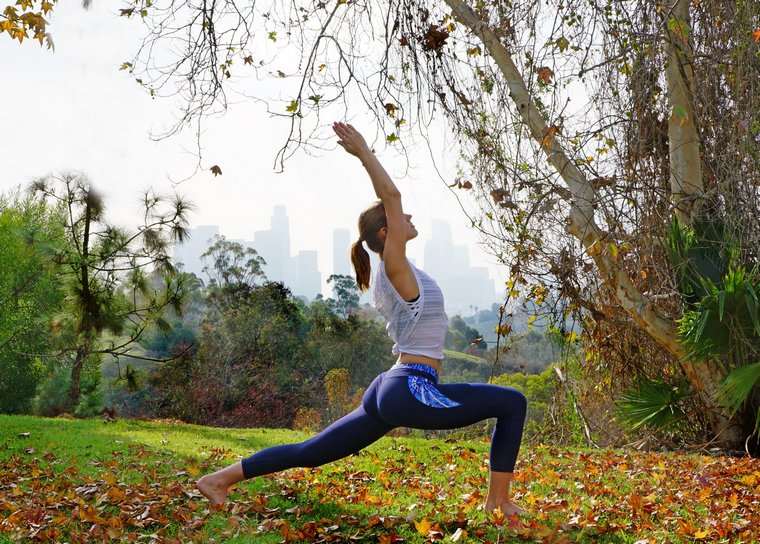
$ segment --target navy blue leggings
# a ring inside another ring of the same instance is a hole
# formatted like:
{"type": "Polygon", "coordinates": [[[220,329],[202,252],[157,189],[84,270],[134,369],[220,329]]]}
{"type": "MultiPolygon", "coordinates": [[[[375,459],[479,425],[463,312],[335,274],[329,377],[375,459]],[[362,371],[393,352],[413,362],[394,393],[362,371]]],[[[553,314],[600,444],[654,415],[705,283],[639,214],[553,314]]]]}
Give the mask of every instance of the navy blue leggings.
{"type": "Polygon", "coordinates": [[[462,427],[493,417],[498,418],[492,437],[490,455],[490,467],[492,471],[513,472],[521,440],[527,405],[525,395],[513,388],[488,384],[437,384],[437,375],[433,369],[424,365],[395,365],[390,369],[378,375],[368,387],[358,408],[333,423],[311,438],[299,443],[270,447],[242,460],[243,476],[250,478],[294,467],[316,467],[360,451],[396,427],[406,427],[422,429],[446,429],[462,427]]]}

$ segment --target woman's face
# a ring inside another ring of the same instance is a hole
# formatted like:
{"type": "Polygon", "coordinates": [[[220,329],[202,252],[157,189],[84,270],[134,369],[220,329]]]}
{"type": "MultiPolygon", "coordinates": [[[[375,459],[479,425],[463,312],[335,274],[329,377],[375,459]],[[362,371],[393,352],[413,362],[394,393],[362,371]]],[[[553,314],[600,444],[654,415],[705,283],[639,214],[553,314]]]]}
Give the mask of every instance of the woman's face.
{"type": "MultiPolygon", "coordinates": [[[[411,220],[412,216],[411,214],[404,214],[406,231],[406,240],[408,241],[417,237],[419,233],[411,220]]],[[[387,227],[382,227],[379,231],[380,238],[384,241],[387,234],[387,227]]]]}

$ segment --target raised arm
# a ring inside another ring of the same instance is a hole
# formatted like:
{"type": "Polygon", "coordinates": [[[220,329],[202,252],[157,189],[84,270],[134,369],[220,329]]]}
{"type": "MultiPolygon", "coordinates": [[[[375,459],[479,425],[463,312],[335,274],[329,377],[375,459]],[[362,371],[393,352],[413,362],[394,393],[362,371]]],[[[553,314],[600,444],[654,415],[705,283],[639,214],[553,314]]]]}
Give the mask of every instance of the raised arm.
{"type": "Polygon", "coordinates": [[[349,153],[359,158],[370,176],[376,195],[383,203],[385,209],[387,225],[384,244],[383,257],[386,273],[396,289],[406,299],[411,299],[419,294],[416,278],[406,258],[405,251],[410,225],[408,217],[403,212],[401,194],[375,155],[369,148],[361,134],[351,125],[338,122],[333,124],[333,129],[340,139],[338,143],[349,153]]]}
{"type": "Polygon", "coordinates": [[[385,205],[386,199],[396,198],[400,199],[400,193],[395,185],[375,155],[369,148],[363,136],[351,125],[338,122],[333,124],[333,129],[340,139],[338,142],[347,152],[359,158],[369,175],[371,179],[376,195],[385,205]]]}

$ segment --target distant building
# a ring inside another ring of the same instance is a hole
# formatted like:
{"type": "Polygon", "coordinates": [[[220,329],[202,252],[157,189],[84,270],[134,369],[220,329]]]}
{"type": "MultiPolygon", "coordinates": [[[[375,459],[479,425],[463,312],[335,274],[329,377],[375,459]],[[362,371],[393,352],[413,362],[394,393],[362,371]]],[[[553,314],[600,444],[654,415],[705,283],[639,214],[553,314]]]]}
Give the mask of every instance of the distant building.
{"type": "Polygon", "coordinates": [[[339,228],[333,231],[333,274],[344,275],[351,275],[352,271],[350,255],[350,248],[351,244],[350,237],[350,233],[348,229],[339,228]]]}
{"type": "MultiPolygon", "coordinates": [[[[469,248],[465,245],[454,244],[449,224],[442,220],[433,220],[431,236],[424,244],[424,270],[438,282],[444,294],[447,313],[451,316],[455,314],[470,315],[477,309],[489,308],[498,298],[495,288],[495,283],[489,276],[487,268],[471,266],[469,260],[469,248]]],[[[290,237],[289,220],[285,206],[279,205],[274,208],[269,229],[254,232],[253,240],[236,240],[244,246],[253,248],[266,261],[264,272],[269,280],[282,282],[297,296],[312,300],[322,291],[322,275],[318,268],[318,252],[314,250],[300,250],[296,256],[290,256],[290,237]]],[[[189,229],[190,236],[186,243],[175,245],[174,252],[175,260],[184,264],[184,269],[206,280],[200,256],[206,251],[215,235],[219,235],[219,226],[205,225],[189,229]]],[[[342,227],[333,230],[332,273],[356,277],[350,258],[351,231],[342,227]]],[[[374,278],[381,263],[378,255],[368,250],[370,257],[371,274],[369,291],[360,294],[360,305],[371,303],[374,278]]],[[[408,259],[417,266],[413,258],[408,259]]]]}
{"type": "Polygon", "coordinates": [[[295,263],[296,278],[291,287],[292,292],[297,295],[304,296],[311,300],[315,299],[316,295],[321,293],[321,275],[318,269],[318,252],[313,250],[301,250],[294,259],[295,263]]]}
{"type": "MultiPolygon", "coordinates": [[[[290,236],[289,221],[285,205],[274,206],[270,229],[254,232],[253,241],[241,239],[229,239],[255,251],[266,261],[263,270],[268,280],[283,282],[295,296],[303,297],[311,301],[321,292],[321,274],[318,269],[318,252],[314,250],[302,250],[294,257],[290,255],[290,236]]],[[[202,272],[203,265],[201,256],[209,246],[214,236],[220,234],[219,227],[215,226],[200,226],[189,230],[190,236],[186,243],[175,245],[174,256],[176,261],[182,262],[186,271],[195,273],[206,281],[206,276],[202,272]]]]}
{"type": "Polygon", "coordinates": [[[495,283],[490,277],[486,267],[470,267],[468,246],[454,244],[449,224],[442,220],[433,220],[431,237],[424,245],[424,270],[435,279],[443,291],[446,310],[449,316],[456,314],[468,315],[474,313],[475,308],[489,308],[497,298],[495,283]]]}
{"type": "Polygon", "coordinates": [[[252,245],[266,262],[264,269],[267,278],[273,281],[280,281],[292,288],[297,275],[294,269],[290,254],[290,241],[289,222],[285,206],[279,205],[274,207],[270,229],[254,232],[254,239],[252,245]]]}

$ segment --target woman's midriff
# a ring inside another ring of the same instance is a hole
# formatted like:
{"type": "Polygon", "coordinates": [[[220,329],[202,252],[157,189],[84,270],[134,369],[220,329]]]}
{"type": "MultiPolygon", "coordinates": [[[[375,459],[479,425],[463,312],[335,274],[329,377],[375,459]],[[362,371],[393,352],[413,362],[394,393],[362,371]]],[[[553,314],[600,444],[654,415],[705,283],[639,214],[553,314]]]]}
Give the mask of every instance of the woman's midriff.
{"type": "Polygon", "coordinates": [[[399,355],[398,362],[403,363],[420,363],[428,365],[432,367],[439,373],[441,372],[442,360],[419,355],[412,354],[406,353],[400,353],[399,355]]]}

